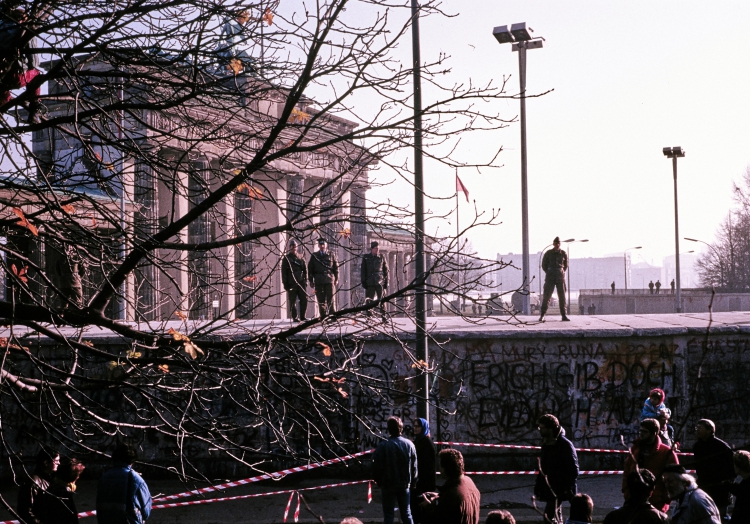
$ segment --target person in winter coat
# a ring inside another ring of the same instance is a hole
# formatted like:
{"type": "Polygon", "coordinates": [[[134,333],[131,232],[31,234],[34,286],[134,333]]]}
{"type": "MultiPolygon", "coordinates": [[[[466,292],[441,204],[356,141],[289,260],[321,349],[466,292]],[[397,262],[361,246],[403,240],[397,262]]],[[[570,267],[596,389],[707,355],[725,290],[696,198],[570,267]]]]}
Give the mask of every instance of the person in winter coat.
{"type": "Polygon", "coordinates": [[[46,521],[53,522],[60,524],[76,524],[79,522],[77,509],[74,498],[74,494],[76,490],[76,483],[85,468],[83,464],[76,459],[64,459],[55,474],[49,489],[51,502],[45,510],[48,516],[46,521]]]}
{"type": "Polygon", "coordinates": [[[671,524],[721,524],[721,519],[717,508],[713,501],[703,490],[699,489],[693,477],[687,473],[685,468],[678,464],[670,464],[665,469],[663,475],[663,481],[670,499],[677,502],[672,511],[671,524]]]}
{"type": "Polygon", "coordinates": [[[640,422],[647,418],[658,419],[660,411],[666,410],[671,418],[671,411],[666,406],[664,402],[666,398],[665,392],[662,389],[656,388],[650,391],[649,396],[644,403],[640,416],[640,422]]]}
{"type": "Polygon", "coordinates": [[[434,492],[436,488],[436,449],[431,438],[429,424],[427,420],[422,418],[417,418],[414,422],[413,430],[415,439],[413,441],[416,450],[418,469],[418,478],[415,489],[411,495],[411,504],[413,520],[417,524],[422,522],[420,510],[421,494],[429,492],[434,492]]]}
{"type": "Polygon", "coordinates": [[[336,310],[335,299],[335,294],[339,276],[339,266],[335,253],[328,250],[328,242],[323,238],[319,238],[318,243],[319,249],[312,254],[308,262],[308,275],[310,286],[314,289],[318,303],[319,315],[321,319],[325,319],[329,315],[333,314],[336,310]]]}
{"type": "Polygon", "coordinates": [[[463,456],[457,449],[444,449],[438,455],[441,475],[445,478],[445,483],[440,488],[438,493],[424,493],[423,498],[432,504],[427,508],[426,514],[432,514],[428,521],[435,524],[479,524],[480,516],[480,493],[470,477],[465,476],[463,456]]]}
{"type": "Polygon", "coordinates": [[[540,459],[540,471],[536,478],[534,492],[537,499],[547,503],[543,514],[551,521],[556,518],[561,521],[560,509],[561,502],[570,500],[577,492],[577,486],[576,482],[579,472],[577,454],[574,446],[565,436],[565,432],[556,417],[547,413],[538,419],[537,424],[542,440],[540,459]]]}
{"type": "Polygon", "coordinates": [[[669,516],[656,508],[647,500],[652,496],[656,480],[653,474],[647,469],[630,472],[626,479],[628,490],[631,496],[622,507],[611,512],[605,517],[603,524],[669,524],[669,516]]]}
{"type": "Polygon", "coordinates": [[[734,524],[745,524],[750,523],[750,452],[742,450],[734,452],[733,460],[735,471],[742,479],[740,483],[732,483],[729,488],[731,493],[735,496],[735,501],[731,521],[734,524]]]}
{"type": "Polygon", "coordinates": [[[384,519],[384,524],[394,524],[394,506],[398,504],[402,524],[413,524],[410,506],[410,490],[415,487],[418,479],[417,459],[416,450],[413,443],[402,436],[403,423],[399,417],[390,417],[387,422],[387,429],[390,437],[378,445],[373,456],[373,477],[381,490],[384,519]]]}
{"type": "Polygon", "coordinates": [[[282,283],[287,295],[287,301],[290,305],[292,321],[305,321],[308,302],[306,291],[306,284],[308,279],[307,266],[303,257],[299,254],[297,240],[289,240],[288,249],[281,262],[281,269],[282,283]],[[299,301],[299,311],[297,308],[297,301],[299,301]]]}
{"type": "Polygon", "coordinates": [[[111,457],[114,466],[103,474],[98,482],[96,501],[97,521],[101,524],[123,523],[132,524],[143,524],[150,516],[152,505],[152,499],[147,484],[138,473],[133,470],[132,465],[137,458],[136,450],[132,445],[121,443],[115,447],[111,457]]]}
{"type": "Polygon", "coordinates": [[[627,476],[638,468],[647,469],[655,475],[656,481],[653,494],[649,500],[656,508],[664,512],[668,509],[669,499],[661,475],[667,465],[678,463],[677,455],[670,447],[662,443],[658,435],[660,426],[658,421],[654,419],[646,419],[640,423],[639,436],[634,442],[629,456],[625,461],[622,489],[626,501],[631,497],[627,485],[627,476]]]}
{"type": "Polygon", "coordinates": [[[733,451],[727,443],[715,436],[715,425],[711,420],[702,419],[697,422],[695,429],[697,440],[693,448],[694,460],[698,486],[712,498],[723,519],[727,514],[727,508],[730,503],[730,497],[729,486],[736,476],[734,469],[733,451]]]}
{"type": "Polygon", "coordinates": [[[37,453],[35,468],[35,472],[27,481],[23,483],[18,493],[17,512],[22,521],[28,524],[51,524],[55,521],[46,519],[47,511],[51,497],[48,491],[54,474],[57,470],[60,463],[60,457],[58,451],[44,447],[37,453]]]}

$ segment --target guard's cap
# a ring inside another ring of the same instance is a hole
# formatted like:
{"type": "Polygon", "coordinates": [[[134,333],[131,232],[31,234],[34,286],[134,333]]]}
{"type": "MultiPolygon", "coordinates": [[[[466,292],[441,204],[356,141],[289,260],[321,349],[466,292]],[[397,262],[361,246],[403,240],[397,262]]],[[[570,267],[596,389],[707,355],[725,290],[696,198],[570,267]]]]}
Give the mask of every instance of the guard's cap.
{"type": "Polygon", "coordinates": [[[561,242],[559,236],[556,236],[553,241],[553,243],[559,243],[561,242]]]}
{"type": "Polygon", "coordinates": [[[679,464],[668,464],[663,470],[664,475],[665,474],[669,473],[678,474],[686,474],[687,472],[686,468],[683,465],[679,464]]]}
{"type": "Polygon", "coordinates": [[[321,237],[320,237],[317,242],[319,245],[323,244],[327,244],[327,240],[321,237]]]}
{"type": "Polygon", "coordinates": [[[374,248],[379,247],[379,243],[377,241],[373,241],[370,243],[370,247],[371,249],[374,248]]]}
{"type": "Polygon", "coordinates": [[[288,244],[290,246],[297,246],[297,241],[293,239],[291,239],[288,244]]]}

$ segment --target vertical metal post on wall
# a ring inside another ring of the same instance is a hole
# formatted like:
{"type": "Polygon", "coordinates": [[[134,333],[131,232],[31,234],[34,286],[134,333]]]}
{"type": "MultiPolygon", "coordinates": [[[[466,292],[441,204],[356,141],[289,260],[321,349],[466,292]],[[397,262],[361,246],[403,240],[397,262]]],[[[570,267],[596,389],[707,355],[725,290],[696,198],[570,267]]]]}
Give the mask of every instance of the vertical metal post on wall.
{"type": "Polygon", "coordinates": [[[526,106],[525,102],[526,92],[526,58],[527,44],[525,41],[517,42],[519,57],[520,101],[521,153],[521,181],[522,203],[522,277],[523,281],[522,304],[523,315],[530,315],[530,310],[529,283],[530,279],[529,268],[529,229],[528,206],[527,161],[526,128],[526,106]]]}
{"type": "Polygon", "coordinates": [[[419,9],[417,0],[411,0],[412,29],[414,100],[414,159],[415,213],[415,264],[417,285],[415,290],[416,352],[417,361],[424,362],[425,366],[417,366],[416,388],[417,402],[417,417],[429,420],[429,375],[427,369],[429,358],[426,329],[426,300],[424,228],[425,227],[424,214],[423,170],[422,153],[422,121],[420,40],[419,35],[419,9]]]}
{"type": "Polygon", "coordinates": [[[678,218],[678,204],[677,181],[677,155],[672,156],[673,166],[674,194],[675,226],[675,244],[676,254],[675,265],[676,275],[675,279],[676,287],[676,313],[682,313],[680,273],[680,258],[678,218]]]}

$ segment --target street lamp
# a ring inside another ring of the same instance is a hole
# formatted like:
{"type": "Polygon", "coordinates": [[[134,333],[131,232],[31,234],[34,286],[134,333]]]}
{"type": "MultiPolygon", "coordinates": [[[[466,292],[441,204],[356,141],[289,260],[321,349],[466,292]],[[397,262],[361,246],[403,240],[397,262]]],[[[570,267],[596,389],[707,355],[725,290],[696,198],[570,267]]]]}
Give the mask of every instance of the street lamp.
{"type": "MultiPolygon", "coordinates": [[[[570,239],[563,242],[567,243],[568,252],[567,250],[568,260],[568,264],[569,264],[567,272],[568,280],[568,294],[567,309],[567,313],[570,314],[571,312],[571,296],[570,275],[571,271],[570,267],[570,263],[572,259],[570,253],[570,249],[569,244],[577,241],[574,239],[570,239]]],[[[576,240],[579,242],[584,243],[589,241],[587,238],[582,240],[576,240]]]]}
{"type": "Polygon", "coordinates": [[[684,237],[684,239],[693,242],[699,242],[704,244],[708,246],[713,252],[718,260],[720,268],[720,280],[719,287],[722,288],[723,286],[724,275],[722,258],[717,250],[710,244],[704,241],[697,239],[692,238],[684,237]]]}
{"type": "Polygon", "coordinates": [[[529,288],[529,233],[528,210],[527,161],[526,136],[526,109],[525,105],[526,91],[526,49],[537,49],[543,47],[543,38],[539,37],[533,38],[530,33],[532,29],[527,27],[525,22],[511,25],[509,30],[507,25],[493,28],[493,35],[500,44],[512,43],[512,52],[519,52],[520,108],[521,140],[521,181],[522,203],[522,273],[523,283],[522,304],[522,312],[525,316],[530,314],[529,288]]]}
{"type": "Polygon", "coordinates": [[[677,176],[677,159],[685,156],[684,150],[680,147],[664,147],[663,154],[667,157],[672,159],[673,169],[674,191],[675,228],[675,251],[676,257],[675,261],[676,281],[676,309],[677,313],[681,313],[682,309],[680,276],[679,247],[678,209],[677,176]]]}
{"type": "Polygon", "coordinates": [[[642,249],[642,246],[638,246],[636,247],[632,247],[625,250],[624,250],[623,254],[624,260],[624,289],[627,290],[627,280],[628,276],[627,267],[627,257],[626,253],[628,250],[635,249],[642,249]]]}

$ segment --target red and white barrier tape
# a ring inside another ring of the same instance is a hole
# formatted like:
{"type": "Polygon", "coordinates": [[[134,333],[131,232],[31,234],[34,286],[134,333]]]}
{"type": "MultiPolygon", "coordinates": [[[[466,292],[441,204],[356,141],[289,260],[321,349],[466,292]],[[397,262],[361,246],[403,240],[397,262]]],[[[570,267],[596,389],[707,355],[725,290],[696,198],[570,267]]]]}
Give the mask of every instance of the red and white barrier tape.
{"type": "MultiPolygon", "coordinates": [[[[462,447],[481,447],[505,449],[517,449],[540,450],[541,446],[504,444],[491,444],[473,443],[451,442],[443,442],[437,441],[435,445],[444,445],[462,447]]],[[[629,450],[608,449],[598,448],[576,448],[576,452],[594,452],[603,453],[628,454],[629,450]]],[[[677,455],[686,456],[692,456],[693,453],[677,452],[677,455]]]]}
{"type": "Polygon", "coordinates": [[[157,500],[161,501],[166,500],[173,500],[230,488],[248,484],[264,480],[278,479],[286,475],[310,470],[342,462],[363,456],[375,451],[372,449],[353,454],[303,466],[295,467],[279,471],[217,485],[213,486],[161,497],[157,500]]]}
{"type": "MultiPolygon", "coordinates": [[[[251,498],[255,498],[267,496],[289,494],[293,495],[295,492],[324,489],[338,487],[360,484],[371,482],[370,480],[360,480],[341,483],[331,484],[305,488],[292,489],[261,493],[240,495],[234,496],[209,499],[203,499],[191,501],[173,502],[153,505],[151,509],[162,509],[208,504],[216,502],[220,502],[240,500],[251,498]]],[[[291,506],[291,496],[288,504],[291,506]]]]}
{"type": "Polygon", "coordinates": [[[289,510],[293,499],[296,492],[298,494],[295,490],[290,495],[289,499],[286,506],[283,517],[283,522],[286,523],[289,510]]]}
{"type": "Polygon", "coordinates": [[[368,483],[368,499],[367,497],[368,504],[372,502],[372,483],[370,480],[368,483]]]}

